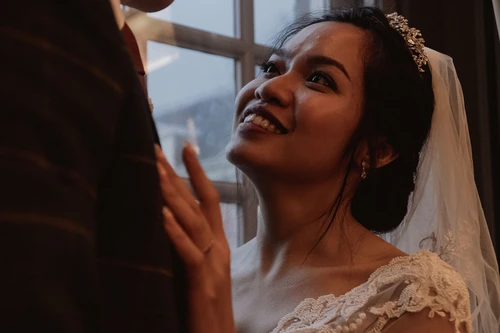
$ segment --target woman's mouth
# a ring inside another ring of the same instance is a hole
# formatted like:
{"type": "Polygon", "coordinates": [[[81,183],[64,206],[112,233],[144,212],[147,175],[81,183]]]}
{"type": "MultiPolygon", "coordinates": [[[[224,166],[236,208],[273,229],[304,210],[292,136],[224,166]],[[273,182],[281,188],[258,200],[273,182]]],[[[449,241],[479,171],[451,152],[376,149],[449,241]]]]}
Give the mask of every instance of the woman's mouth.
{"type": "Polygon", "coordinates": [[[241,122],[255,125],[260,127],[271,133],[278,134],[286,134],[289,132],[287,128],[283,126],[281,122],[269,111],[265,107],[259,106],[259,107],[248,109],[244,112],[241,122]]]}
{"type": "Polygon", "coordinates": [[[245,118],[242,123],[251,123],[260,127],[268,131],[269,132],[276,134],[282,134],[282,131],[278,128],[276,126],[271,120],[264,117],[255,113],[252,113],[245,117],[245,118]]]}

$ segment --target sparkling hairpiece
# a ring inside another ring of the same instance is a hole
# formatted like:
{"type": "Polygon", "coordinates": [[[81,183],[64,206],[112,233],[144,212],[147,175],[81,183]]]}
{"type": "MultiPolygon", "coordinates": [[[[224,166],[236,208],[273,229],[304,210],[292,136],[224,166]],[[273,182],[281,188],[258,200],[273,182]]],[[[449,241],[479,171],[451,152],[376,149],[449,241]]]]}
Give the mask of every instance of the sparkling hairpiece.
{"type": "Polygon", "coordinates": [[[409,49],[412,53],[413,58],[418,67],[420,72],[425,72],[422,66],[427,65],[428,62],[428,58],[424,50],[424,40],[421,33],[419,29],[413,28],[408,27],[408,20],[404,17],[396,12],[386,15],[387,18],[391,27],[399,32],[405,40],[409,49]]]}

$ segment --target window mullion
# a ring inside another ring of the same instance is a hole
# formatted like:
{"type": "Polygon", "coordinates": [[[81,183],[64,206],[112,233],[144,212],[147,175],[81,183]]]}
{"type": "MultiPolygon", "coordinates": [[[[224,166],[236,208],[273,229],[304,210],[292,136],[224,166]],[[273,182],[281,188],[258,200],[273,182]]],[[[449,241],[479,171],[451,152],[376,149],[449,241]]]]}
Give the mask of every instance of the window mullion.
{"type": "Polygon", "coordinates": [[[239,89],[254,78],[254,51],[253,47],[254,43],[254,9],[253,0],[235,0],[235,7],[237,10],[236,16],[239,27],[239,33],[238,35],[243,43],[243,49],[244,51],[240,60],[241,64],[240,71],[240,80],[238,89],[239,89]]]}
{"type": "Polygon", "coordinates": [[[268,46],[258,44],[254,44],[253,46],[254,64],[259,64],[267,60],[267,59],[270,55],[272,49],[268,46]]]}
{"type": "Polygon", "coordinates": [[[243,55],[245,47],[242,41],[238,39],[209,32],[150,17],[145,17],[141,25],[145,27],[139,32],[145,35],[147,39],[156,42],[217,55],[236,59],[243,55]]]}
{"type": "MultiPolygon", "coordinates": [[[[239,28],[236,35],[243,41],[244,51],[241,57],[237,63],[237,76],[236,80],[237,86],[237,90],[241,89],[247,83],[254,79],[255,75],[256,47],[254,37],[254,0],[235,0],[235,6],[236,12],[235,14],[236,22],[235,26],[239,28]]],[[[256,236],[257,222],[257,200],[251,198],[255,198],[253,187],[244,176],[241,187],[242,186],[244,192],[248,197],[241,198],[238,206],[238,237],[237,242],[238,246],[242,245],[251,239],[256,236]]]]}

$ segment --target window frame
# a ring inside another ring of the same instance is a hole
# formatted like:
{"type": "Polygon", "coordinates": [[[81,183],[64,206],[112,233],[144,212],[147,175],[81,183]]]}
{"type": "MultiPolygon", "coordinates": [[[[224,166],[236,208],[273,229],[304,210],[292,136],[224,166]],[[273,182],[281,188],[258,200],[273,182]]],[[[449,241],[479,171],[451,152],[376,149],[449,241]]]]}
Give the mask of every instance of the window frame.
{"type": "MultiPolygon", "coordinates": [[[[271,48],[254,43],[253,10],[253,0],[247,1],[235,0],[235,37],[226,36],[150,17],[145,13],[129,8],[124,9],[127,22],[134,32],[142,58],[147,60],[147,43],[151,41],[215,55],[233,59],[235,64],[235,87],[237,92],[247,83],[255,78],[255,65],[259,63],[268,55],[271,48]],[[134,21],[146,26],[148,29],[134,29],[134,21]]],[[[238,218],[237,233],[237,246],[241,246],[255,236],[257,227],[257,200],[247,200],[238,194],[238,187],[245,188],[245,192],[253,190],[246,179],[240,179],[240,185],[232,182],[213,181],[214,188],[218,191],[221,203],[236,204],[238,208],[237,214],[238,218]]],[[[190,187],[189,181],[184,179],[185,183],[190,187]]]]}

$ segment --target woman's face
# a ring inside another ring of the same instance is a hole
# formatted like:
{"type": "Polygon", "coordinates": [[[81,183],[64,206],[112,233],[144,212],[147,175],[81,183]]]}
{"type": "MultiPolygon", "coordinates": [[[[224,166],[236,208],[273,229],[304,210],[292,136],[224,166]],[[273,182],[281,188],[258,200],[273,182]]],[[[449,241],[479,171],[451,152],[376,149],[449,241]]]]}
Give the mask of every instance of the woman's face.
{"type": "Polygon", "coordinates": [[[321,179],[337,175],[345,160],[345,151],[362,116],[363,98],[363,49],[366,44],[366,35],[363,30],[349,24],[333,22],[325,22],[312,25],[302,30],[288,41],[281,49],[276,51],[264,66],[261,74],[242,89],[236,99],[236,112],[234,132],[226,150],[228,159],[250,177],[262,175],[268,177],[284,177],[294,181],[321,179]]]}

